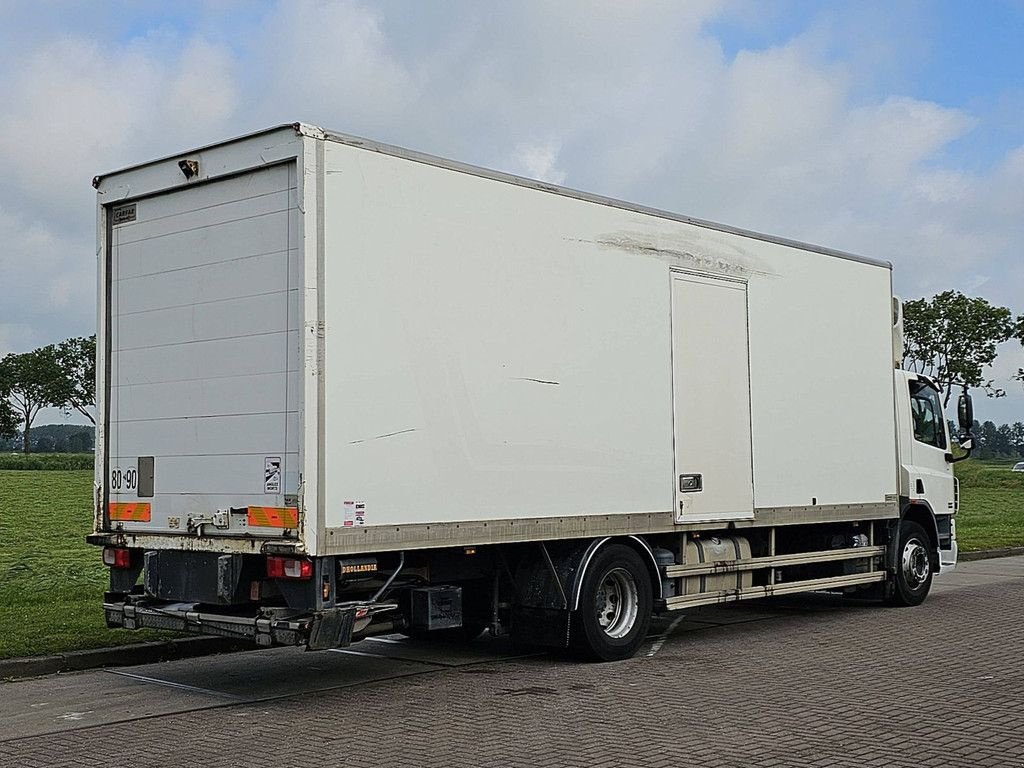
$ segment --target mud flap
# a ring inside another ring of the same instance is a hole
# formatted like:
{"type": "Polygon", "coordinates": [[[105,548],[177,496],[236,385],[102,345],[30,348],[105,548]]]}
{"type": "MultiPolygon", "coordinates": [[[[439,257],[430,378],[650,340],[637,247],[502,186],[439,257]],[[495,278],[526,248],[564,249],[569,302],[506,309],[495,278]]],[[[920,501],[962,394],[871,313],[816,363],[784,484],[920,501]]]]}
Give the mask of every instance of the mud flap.
{"type": "Polygon", "coordinates": [[[515,642],[528,646],[535,646],[549,648],[569,648],[571,620],[571,613],[564,609],[528,607],[519,606],[512,610],[511,634],[515,642]]]}
{"type": "Polygon", "coordinates": [[[345,647],[351,645],[355,615],[355,611],[351,609],[331,609],[316,613],[311,624],[307,646],[307,650],[311,651],[345,647]]]}
{"type": "Polygon", "coordinates": [[[510,631],[514,641],[525,645],[558,648],[569,647],[572,616],[571,589],[591,542],[585,540],[581,542],[541,544],[520,561],[515,577],[517,601],[513,609],[510,631]]]}

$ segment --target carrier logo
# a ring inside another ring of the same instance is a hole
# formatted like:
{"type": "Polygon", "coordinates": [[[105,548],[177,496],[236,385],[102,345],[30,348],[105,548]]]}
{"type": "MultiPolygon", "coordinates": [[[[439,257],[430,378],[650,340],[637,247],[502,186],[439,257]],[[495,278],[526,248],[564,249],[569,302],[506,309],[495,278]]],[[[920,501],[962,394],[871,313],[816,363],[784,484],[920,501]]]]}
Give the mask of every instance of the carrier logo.
{"type": "Polygon", "coordinates": [[[129,223],[136,221],[137,211],[136,203],[132,203],[114,208],[112,210],[112,224],[113,226],[129,223]]]}
{"type": "Polygon", "coordinates": [[[265,457],[264,484],[264,492],[267,494],[279,494],[281,491],[281,469],[282,461],[281,457],[265,457]]]}

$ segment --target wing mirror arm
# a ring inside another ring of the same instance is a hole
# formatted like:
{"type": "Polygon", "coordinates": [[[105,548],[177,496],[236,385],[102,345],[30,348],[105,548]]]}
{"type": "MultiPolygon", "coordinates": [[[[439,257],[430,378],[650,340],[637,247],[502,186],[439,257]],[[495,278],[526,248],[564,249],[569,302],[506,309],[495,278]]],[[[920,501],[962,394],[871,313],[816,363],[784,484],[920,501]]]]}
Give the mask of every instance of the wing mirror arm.
{"type": "Polygon", "coordinates": [[[965,435],[961,434],[958,438],[959,447],[967,452],[963,456],[956,457],[951,453],[946,453],[945,457],[947,462],[951,464],[966,460],[971,457],[973,449],[973,438],[969,435],[965,435]]]}

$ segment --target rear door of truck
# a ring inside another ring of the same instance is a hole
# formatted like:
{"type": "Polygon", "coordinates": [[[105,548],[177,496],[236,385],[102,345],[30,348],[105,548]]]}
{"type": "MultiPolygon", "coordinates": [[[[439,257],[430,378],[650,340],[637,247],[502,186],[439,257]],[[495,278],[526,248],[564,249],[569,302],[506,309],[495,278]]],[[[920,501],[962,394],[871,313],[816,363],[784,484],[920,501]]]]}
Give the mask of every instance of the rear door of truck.
{"type": "Polygon", "coordinates": [[[106,528],[137,532],[224,536],[287,536],[299,526],[297,508],[300,376],[301,280],[301,218],[297,203],[295,160],[106,206],[107,289],[105,370],[100,371],[105,386],[106,528]]]}

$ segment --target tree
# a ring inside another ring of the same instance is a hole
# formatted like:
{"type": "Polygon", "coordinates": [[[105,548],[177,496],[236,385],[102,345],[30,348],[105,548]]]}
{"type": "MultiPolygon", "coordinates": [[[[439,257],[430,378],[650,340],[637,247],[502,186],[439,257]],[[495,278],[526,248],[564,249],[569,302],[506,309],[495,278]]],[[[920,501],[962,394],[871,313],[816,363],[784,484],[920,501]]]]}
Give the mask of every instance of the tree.
{"type": "Polygon", "coordinates": [[[1011,428],[1011,435],[1015,453],[1019,456],[1024,454],[1024,423],[1020,422],[1015,422],[1011,428]]]}
{"type": "Polygon", "coordinates": [[[1024,322],[1024,318],[1014,319],[1009,309],[991,305],[986,299],[969,297],[957,291],[948,291],[935,295],[931,300],[921,299],[904,302],[904,339],[903,364],[906,369],[927,375],[935,381],[943,395],[943,405],[947,406],[955,385],[964,385],[983,389],[991,398],[1005,396],[1005,391],[995,386],[994,380],[984,378],[985,369],[995,360],[997,345],[1015,336],[1020,337],[1024,322]]]}
{"type": "Polygon", "coordinates": [[[93,446],[93,440],[92,435],[88,432],[83,431],[74,433],[68,436],[67,441],[67,449],[71,452],[85,452],[91,450],[93,446]]]}
{"type": "Polygon", "coordinates": [[[17,434],[19,421],[18,416],[11,405],[10,400],[12,385],[8,372],[2,361],[0,361],[0,438],[12,437],[17,434]]]}
{"type": "Polygon", "coordinates": [[[994,422],[988,420],[981,424],[978,434],[978,441],[980,444],[979,458],[992,458],[997,454],[998,430],[994,422]]]}
{"type": "Polygon", "coordinates": [[[998,427],[996,433],[996,451],[999,455],[1006,456],[1013,455],[1014,451],[1012,436],[1012,430],[1009,425],[1003,424],[998,427]]]}
{"type": "Polygon", "coordinates": [[[65,389],[64,375],[59,363],[55,345],[48,345],[29,352],[20,354],[10,353],[0,360],[0,381],[6,382],[8,401],[18,415],[23,428],[23,452],[31,453],[30,427],[41,409],[50,406],[59,406],[63,401],[65,389]]]}
{"type": "Polygon", "coordinates": [[[77,411],[95,424],[95,419],[91,409],[95,404],[96,356],[96,335],[88,337],[69,338],[59,344],[56,348],[57,359],[64,373],[63,389],[59,396],[61,400],[60,406],[68,411],[73,410],[77,411]]]}

